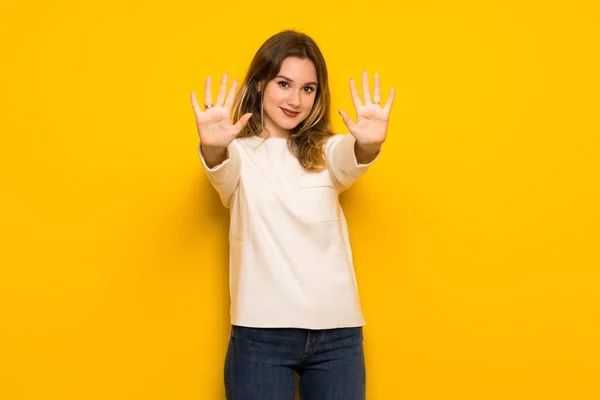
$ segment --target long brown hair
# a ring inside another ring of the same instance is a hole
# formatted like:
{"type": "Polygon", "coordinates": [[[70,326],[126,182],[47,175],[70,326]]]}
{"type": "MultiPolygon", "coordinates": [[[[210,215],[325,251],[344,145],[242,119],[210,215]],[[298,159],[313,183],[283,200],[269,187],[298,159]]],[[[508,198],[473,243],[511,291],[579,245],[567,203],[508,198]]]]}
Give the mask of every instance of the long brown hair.
{"type": "Polygon", "coordinates": [[[309,115],[291,131],[288,141],[288,146],[290,150],[297,158],[301,166],[308,170],[319,171],[325,168],[325,155],[322,147],[327,139],[333,135],[330,124],[330,93],[328,83],[328,75],[325,60],[320,50],[313,39],[303,33],[291,30],[285,30],[274,35],[267,39],[259,49],[252,60],[244,81],[235,99],[232,116],[234,122],[246,113],[251,112],[253,116],[237,137],[248,137],[257,135],[262,132],[264,124],[263,118],[262,99],[264,91],[258,91],[259,82],[267,82],[273,79],[278,75],[284,60],[288,57],[296,57],[304,59],[310,59],[314,65],[317,73],[317,86],[315,101],[309,115]]]}

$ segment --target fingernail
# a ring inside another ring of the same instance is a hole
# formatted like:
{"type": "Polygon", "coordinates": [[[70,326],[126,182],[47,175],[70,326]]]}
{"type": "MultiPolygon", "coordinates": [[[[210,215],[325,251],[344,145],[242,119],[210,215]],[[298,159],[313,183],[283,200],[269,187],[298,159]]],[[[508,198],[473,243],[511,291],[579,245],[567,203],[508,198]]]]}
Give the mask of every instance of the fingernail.
{"type": "Polygon", "coordinates": [[[341,110],[338,110],[338,112],[341,116],[342,115],[341,110]]]}

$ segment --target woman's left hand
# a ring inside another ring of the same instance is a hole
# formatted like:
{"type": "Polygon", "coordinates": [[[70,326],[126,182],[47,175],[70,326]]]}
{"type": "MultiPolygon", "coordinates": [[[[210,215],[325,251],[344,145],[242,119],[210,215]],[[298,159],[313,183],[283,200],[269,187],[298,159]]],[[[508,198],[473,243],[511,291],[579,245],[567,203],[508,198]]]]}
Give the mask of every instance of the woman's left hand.
{"type": "Polygon", "coordinates": [[[350,132],[355,138],[358,143],[366,148],[378,148],[385,141],[390,114],[396,90],[392,88],[384,108],[380,104],[380,83],[379,74],[376,73],[374,77],[374,91],[372,101],[371,97],[367,70],[362,73],[362,83],[364,104],[362,104],[360,99],[353,79],[350,79],[350,89],[352,98],[356,112],[356,122],[353,122],[345,111],[341,110],[339,112],[350,132]]]}

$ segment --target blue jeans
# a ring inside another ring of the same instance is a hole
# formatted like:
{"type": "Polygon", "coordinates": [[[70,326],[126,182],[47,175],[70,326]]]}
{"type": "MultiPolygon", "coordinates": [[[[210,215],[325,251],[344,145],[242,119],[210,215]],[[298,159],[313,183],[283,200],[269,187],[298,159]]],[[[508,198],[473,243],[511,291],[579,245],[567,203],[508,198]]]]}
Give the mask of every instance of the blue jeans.
{"type": "Polygon", "coordinates": [[[293,328],[254,328],[233,325],[231,330],[225,362],[224,375],[227,400],[293,400],[295,391],[295,371],[299,376],[299,391],[301,400],[365,400],[366,377],[362,327],[357,327],[317,330],[293,328]]]}

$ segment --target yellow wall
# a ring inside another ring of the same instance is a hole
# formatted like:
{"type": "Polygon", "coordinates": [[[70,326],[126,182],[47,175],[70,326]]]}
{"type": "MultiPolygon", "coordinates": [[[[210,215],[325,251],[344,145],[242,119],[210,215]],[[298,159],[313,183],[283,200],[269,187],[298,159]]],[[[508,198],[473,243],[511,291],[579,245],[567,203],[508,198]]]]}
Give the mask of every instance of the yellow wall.
{"type": "Polygon", "coordinates": [[[347,213],[367,326],[365,330],[369,400],[600,399],[599,146],[598,10],[593,1],[458,1],[326,3],[322,1],[283,2],[121,1],[2,1],[0,8],[0,49],[2,236],[0,283],[0,399],[222,399],[222,370],[228,330],[227,255],[227,214],[202,172],[196,152],[197,137],[188,93],[202,90],[205,75],[226,72],[241,79],[255,51],[268,36],[287,27],[309,32],[321,46],[330,68],[335,128],[344,131],[338,108],[353,112],[346,81],[364,69],[381,74],[385,97],[393,84],[399,90],[382,159],[341,199],[347,213]]]}

